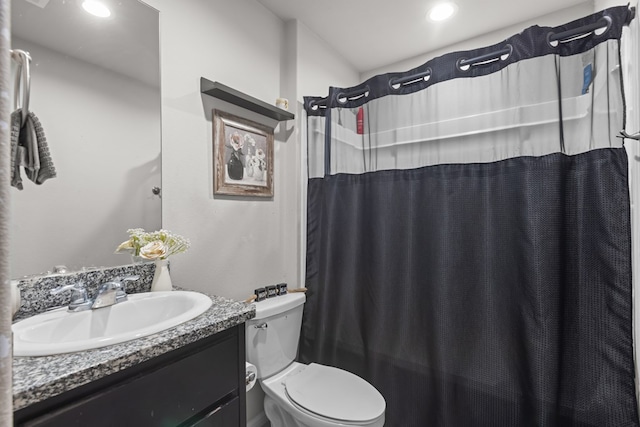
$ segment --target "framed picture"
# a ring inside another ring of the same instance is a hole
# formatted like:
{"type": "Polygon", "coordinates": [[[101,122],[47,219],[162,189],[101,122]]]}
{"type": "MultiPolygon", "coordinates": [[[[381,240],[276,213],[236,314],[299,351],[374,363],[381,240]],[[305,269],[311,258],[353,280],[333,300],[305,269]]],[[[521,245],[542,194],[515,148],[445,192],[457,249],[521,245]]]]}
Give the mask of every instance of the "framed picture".
{"type": "Polygon", "coordinates": [[[213,114],[213,120],[214,128],[213,133],[214,155],[214,194],[268,197],[273,197],[274,134],[272,129],[261,124],[214,109],[213,114]]]}

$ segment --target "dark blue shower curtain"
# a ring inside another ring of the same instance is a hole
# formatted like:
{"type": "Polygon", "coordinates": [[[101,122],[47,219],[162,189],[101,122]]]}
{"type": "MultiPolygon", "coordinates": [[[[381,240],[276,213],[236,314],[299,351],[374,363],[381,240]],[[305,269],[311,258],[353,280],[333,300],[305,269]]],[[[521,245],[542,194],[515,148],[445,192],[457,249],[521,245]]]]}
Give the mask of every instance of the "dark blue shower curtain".
{"type": "MultiPolygon", "coordinates": [[[[614,142],[569,153],[563,146],[545,155],[508,156],[491,162],[446,162],[405,169],[376,169],[368,159],[361,174],[332,170],[337,154],[330,140],[336,136],[337,108],[356,110],[388,95],[390,85],[378,92],[381,79],[404,77],[400,74],[379,76],[354,89],[331,89],[329,98],[306,98],[307,114],[324,119],[323,176],[311,176],[308,185],[307,303],[305,307],[300,353],[302,362],[316,362],[347,369],[370,381],[383,395],[387,403],[386,427],[574,426],[638,426],[632,335],[630,209],[626,150],[614,142]]],[[[527,40],[535,43],[550,30],[534,27],[508,40],[512,50],[511,62],[470,70],[477,76],[491,74],[520,60],[546,54],[523,47],[527,40]]],[[[627,7],[613,8],[556,29],[555,33],[582,27],[609,15],[609,37],[616,40],[632,16],[627,7]]],[[[408,75],[429,69],[432,84],[457,78],[450,65],[460,58],[440,57],[408,75]],[[439,67],[450,76],[435,76],[439,67]]],[[[588,37],[562,47],[565,56],[583,52],[604,41],[588,37]]],[[[560,111],[559,140],[570,139],[560,111]]],[[[355,135],[370,133],[373,122],[364,130],[356,123],[355,135]]],[[[465,58],[487,54],[488,49],[464,53],[465,58]]],[[[421,89],[405,87],[403,93],[418,93],[421,89]]],[[[610,117],[604,121],[617,131],[610,117]]]]}

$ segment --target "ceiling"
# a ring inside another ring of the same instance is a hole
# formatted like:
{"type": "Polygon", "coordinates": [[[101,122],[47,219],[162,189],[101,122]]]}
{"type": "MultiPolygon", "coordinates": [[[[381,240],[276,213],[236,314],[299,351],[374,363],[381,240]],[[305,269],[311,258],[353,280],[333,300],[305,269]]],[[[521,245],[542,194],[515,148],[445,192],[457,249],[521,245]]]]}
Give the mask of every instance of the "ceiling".
{"type": "Polygon", "coordinates": [[[577,0],[454,0],[460,9],[452,19],[442,22],[428,22],[425,18],[428,10],[439,1],[433,0],[257,0],[283,20],[298,19],[326,42],[358,71],[362,73],[429,52],[525,21],[583,3],[592,3],[592,1],[577,0]]]}

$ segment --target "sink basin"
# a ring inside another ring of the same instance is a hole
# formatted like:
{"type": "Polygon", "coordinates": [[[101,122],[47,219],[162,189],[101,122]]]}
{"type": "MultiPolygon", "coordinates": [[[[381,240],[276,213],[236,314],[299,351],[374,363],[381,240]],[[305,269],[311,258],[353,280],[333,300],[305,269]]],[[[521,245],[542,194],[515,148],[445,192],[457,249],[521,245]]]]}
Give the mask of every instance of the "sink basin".
{"type": "Polygon", "coordinates": [[[94,349],[120,343],[156,333],[165,330],[192,319],[206,311],[213,303],[208,296],[196,292],[182,291],[169,291],[132,294],[128,296],[128,301],[104,308],[73,313],[68,311],[66,307],[39,314],[15,323],[12,327],[14,338],[14,356],[43,356],[94,349]]]}

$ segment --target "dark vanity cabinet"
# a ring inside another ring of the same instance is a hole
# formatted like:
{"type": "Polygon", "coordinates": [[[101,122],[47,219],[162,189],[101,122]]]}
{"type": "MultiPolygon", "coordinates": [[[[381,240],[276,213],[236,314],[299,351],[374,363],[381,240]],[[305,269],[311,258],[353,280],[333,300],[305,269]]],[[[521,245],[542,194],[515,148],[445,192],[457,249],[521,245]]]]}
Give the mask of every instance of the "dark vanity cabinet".
{"type": "Polygon", "coordinates": [[[172,427],[176,426],[221,427],[246,426],[245,399],[245,346],[244,323],[147,361],[17,411],[14,415],[16,426],[42,427],[61,426],[121,427],[126,426],[147,427],[172,427]]]}

